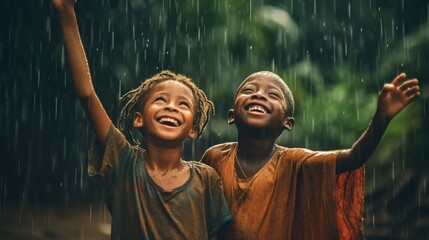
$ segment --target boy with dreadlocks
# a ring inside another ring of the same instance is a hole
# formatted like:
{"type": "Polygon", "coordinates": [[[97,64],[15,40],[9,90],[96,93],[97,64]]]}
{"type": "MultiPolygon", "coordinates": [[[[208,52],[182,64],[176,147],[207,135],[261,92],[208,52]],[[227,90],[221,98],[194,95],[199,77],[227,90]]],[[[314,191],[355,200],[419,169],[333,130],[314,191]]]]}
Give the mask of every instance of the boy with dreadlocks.
{"type": "Polygon", "coordinates": [[[230,205],[233,220],[227,232],[228,239],[244,239],[248,240],[269,239],[363,239],[363,189],[364,179],[362,166],[375,150],[392,118],[420,95],[417,79],[406,80],[406,74],[400,74],[389,84],[385,84],[378,98],[377,110],[369,127],[350,149],[331,151],[313,151],[301,148],[290,148],[276,145],[275,141],[284,130],[291,131],[294,124],[294,102],[292,92],[279,76],[271,72],[257,72],[247,77],[238,88],[234,98],[233,108],[228,111],[228,124],[235,124],[238,134],[237,142],[220,144],[208,149],[201,160],[216,169],[222,179],[227,200],[230,205]]]}
{"type": "Polygon", "coordinates": [[[97,96],[93,87],[85,54],[80,37],[74,10],[74,0],[52,0],[58,13],[64,41],[64,45],[76,92],[89,119],[96,136],[96,146],[88,165],[89,175],[101,178],[105,186],[106,196],[106,204],[112,216],[112,226],[111,239],[215,239],[223,226],[230,221],[231,217],[224,195],[220,178],[213,169],[202,163],[191,161],[185,161],[181,159],[184,141],[188,138],[192,139],[201,135],[214,109],[212,102],[208,100],[205,94],[187,77],[167,71],[162,71],[144,82],[137,88],[125,94],[123,99],[130,99],[121,112],[120,124],[125,132],[131,134],[132,127],[139,129],[147,143],[146,149],[131,145],[120,131],[115,128],[97,96]]]}

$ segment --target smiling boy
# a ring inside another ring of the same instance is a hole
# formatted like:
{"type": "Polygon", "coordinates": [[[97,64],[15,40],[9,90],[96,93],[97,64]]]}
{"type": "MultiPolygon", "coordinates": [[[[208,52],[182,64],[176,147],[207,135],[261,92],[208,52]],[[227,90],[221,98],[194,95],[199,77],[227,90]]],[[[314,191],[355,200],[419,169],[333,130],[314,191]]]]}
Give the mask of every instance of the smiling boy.
{"type": "Polygon", "coordinates": [[[377,110],[369,127],[350,149],[330,151],[314,151],[302,148],[290,148],[276,145],[275,141],[284,130],[291,131],[295,122],[293,116],[295,107],[292,92],[279,76],[271,72],[255,72],[246,78],[238,88],[234,98],[234,107],[228,111],[228,123],[236,125],[238,136],[237,142],[220,144],[208,149],[202,157],[202,161],[215,168],[221,177],[224,187],[224,191],[234,219],[228,231],[228,239],[360,239],[364,238],[362,215],[363,211],[364,175],[363,165],[375,150],[391,119],[420,95],[417,79],[406,80],[405,74],[400,74],[389,84],[385,84],[379,96],[377,110]]]}
{"type": "Polygon", "coordinates": [[[185,140],[197,138],[201,135],[214,109],[213,104],[199,88],[188,77],[168,71],[163,71],[146,80],[138,87],[125,94],[121,100],[128,100],[121,112],[120,119],[121,132],[113,125],[93,87],[89,68],[80,37],[74,8],[75,0],[52,0],[58,14],[64,41],[64,47],[76,93],[89,120],[96,137],[96,144],[88,164],[89,175],[101,179],[105,190],[105,201],[112,218],[111,239],[216,239],[224,225],[232,219],[223,192],[222,183],[216,172],[207,165],[193,161],[184,161],[181,157],[185,140]],[[147,144],[146,149],[141,148],[136,141],[129,143],[124,135],[129,134],[134,141],[131,130],[135,128],[143,135],[147,144]]]}

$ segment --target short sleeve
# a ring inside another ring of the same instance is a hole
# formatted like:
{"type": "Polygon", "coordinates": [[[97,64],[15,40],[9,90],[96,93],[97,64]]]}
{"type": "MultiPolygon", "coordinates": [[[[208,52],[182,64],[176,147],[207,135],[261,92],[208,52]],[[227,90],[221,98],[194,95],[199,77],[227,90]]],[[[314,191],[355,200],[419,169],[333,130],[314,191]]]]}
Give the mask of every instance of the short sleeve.
{"type": "Polygon", "coordinates": [[[305,149],[301,152],[302,156],[298,157],[298,158],[303,160],[303,166],[313,168],[317,171],[324,167],[328,167],[330,168],[335,167],[336,160],[340,152],[341,151],[313,151],[305,149]]]}
{"type": "Polygon", "coordinates": [[[125,136],[112,124],[109,131],[105,147],[104,148],[96,141],[94,141],[93,147],[90,153],[88,164],[88,175],[91,177],[95,177],[100,178],[105,184],[109,184],[115,176],[119,169],[122,162],[128,159],[132,156],[133,148],[130,143],[126,140],[125,136]]]}
{"type": "Polygon", "coordinates": [[[301,166],[298,168],[297,183],[297,206],[299,210],[296,214],[296,220],[299,225],[295,225],[294,232],[299,236],[310,239],[338,239],[338,228],[336,216],[336,210],[335,187],[336,183],[335,164],[339,151],[328,151],[324,152],[318,151],[311,151],[306,149],[298,152],[301,166]]]}
{"type": "Polygon", "coordinates": [[[210,175],[211,179],[209,187],[210,193],[209,208],[208,219],[207,219],[209,238],[215,236],[222,226],[231,221],[232,217],[226,200],[224,195],[223,186],[220,178],[214,169],[210,169],[211,174],[210,175]]]}

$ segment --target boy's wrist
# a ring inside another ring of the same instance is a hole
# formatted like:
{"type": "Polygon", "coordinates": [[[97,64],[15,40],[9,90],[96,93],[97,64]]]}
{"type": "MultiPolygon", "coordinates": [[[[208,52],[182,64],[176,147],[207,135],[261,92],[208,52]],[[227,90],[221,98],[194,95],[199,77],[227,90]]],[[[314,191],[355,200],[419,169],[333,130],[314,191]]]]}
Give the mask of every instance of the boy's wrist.
{"type": "Polygon", "coordinates": [[[387,126],[390,122],[392,119],[392,118],[387,116],[379,111],[376,111],[376,112],[373,118],[373,121],[377,123],[382,125],[386,125],[387,126]]]}

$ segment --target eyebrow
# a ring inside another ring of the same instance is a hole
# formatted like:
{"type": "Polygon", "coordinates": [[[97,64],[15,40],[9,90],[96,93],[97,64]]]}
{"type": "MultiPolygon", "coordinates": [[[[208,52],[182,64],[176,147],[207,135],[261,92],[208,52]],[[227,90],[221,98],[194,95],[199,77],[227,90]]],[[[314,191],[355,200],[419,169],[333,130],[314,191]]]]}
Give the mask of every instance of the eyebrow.
{"type": "MultiPolygon", "coordinates": [[[[156,93],[152,96],[155,97],[168,97],[170,96],[169,91],[162,91],[157,93],[156,93]]],[[[193,103],[193,101],[191,100],[192,99],[185,96],[180,95],[178,98],[180,100],[185,100],[191,103],[193,103]]]]}
{"type": "MultiPolygon", "coordinates": [[[[270,91],[271,89],[274,90],[278,91],[283,94],[284,94],[283,88],[277,84],[275,83],[271,83],[269,84],[270,86],[270,91]]],[[[252,86],[253,87],[257,85],[258,84],[253,83],[252,80],[250,80],[243,85],[241,87],[239,90],[241,91],[244,88],[248,86],[252,86]]]]}

